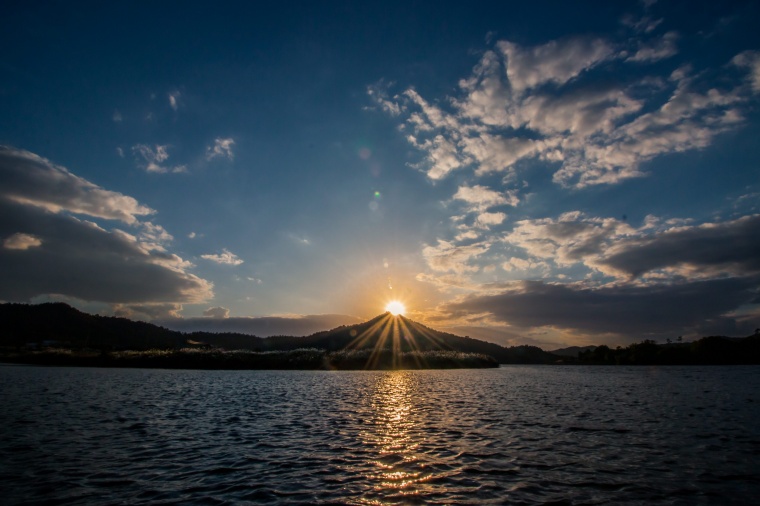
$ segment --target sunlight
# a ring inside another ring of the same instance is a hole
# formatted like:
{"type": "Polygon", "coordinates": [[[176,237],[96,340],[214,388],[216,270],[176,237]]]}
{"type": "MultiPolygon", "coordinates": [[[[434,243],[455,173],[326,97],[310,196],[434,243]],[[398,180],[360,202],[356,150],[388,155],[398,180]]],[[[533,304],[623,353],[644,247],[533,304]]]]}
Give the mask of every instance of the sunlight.
{"type": "Polygon", "coordinates": [[[395,300],[390,302],[386,305],[385,310],[395,316],[401,315],[403,316],[406,311],[405,305],[399,301],[395,300]]]}
{"type": "Polygon", "coordinates": [[[434,486],[426,483],[436,477],[433,471],[419,465],[420,460],[417,454],[420,445],[419,432],[419,420],[416,415],[415,400],[420,394],[415,376],[405,371],[395,371],[378,376],[368,397],[368,413],[364,414],[368,421],[363,427],[362,438],[365,446],[373,457],[367,461],[375,467],[365,475],[371,482],[376,493],[391,491],[401,499],[412,499],[416,495],[434,486]]]}

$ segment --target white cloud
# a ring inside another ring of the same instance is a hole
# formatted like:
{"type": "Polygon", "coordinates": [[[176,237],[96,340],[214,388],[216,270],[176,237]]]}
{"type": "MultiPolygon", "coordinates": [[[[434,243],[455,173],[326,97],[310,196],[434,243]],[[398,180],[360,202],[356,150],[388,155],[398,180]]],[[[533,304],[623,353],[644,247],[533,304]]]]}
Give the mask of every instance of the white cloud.
{"type": "Polygon", "coordinates": [[[748,69],[749,73],[748,78],[751,83],[754,93],[760,93],[760,51],[745,51],[739,54],[732,59],[732,63],[740,67],[748,69]]]}
{"type": "Polygon", "coordinates": [[[675,43],[679,37],[677,32],[670,31],[664,34],[660,39],[641,44],[636,53],[626,59],[627,61],[638,62],[652,62],[668,58],[677,54],[677,48],[675,43]]]}
{"type": "Polygon", "coordinates": [[[148,172],[161,174],[170,172],[175,173],[184,173],[188,170],[185,165],[167,166],[161,164],[169,159],[168,148],[171,146],[165,145],[156,145],[152,148],[145,144],[138,144],[132,147],[132,151],[135,156],[141,158],[143,163],[142,168],[148,172]]]}
{"type": "MultiPolygon", "coordinates": [[[[553,181],[563,186],[581,188],[595,185],[612,184],[647,175],[640,165],[661,155],[705,148],[711,144],[716,135],[736,127],[743,119],[743,108],[748,96],[743,86],[726,78],[718,88],[708,82],[709,73],[695,72],[685,63],[669,75],[618,78],[622,67],[635,65],[639,76],[648,64],[676,54],[677,33],[668,32],[659,37],[624,43],[637,45],[634,53],[618,49],[623,45],[589,37],[577,37],[526,48],[508,41],[499,41],[493,51],[486,51],[469,76],[460,80],[458,93],[437,105],[427,101],[413,88],[385,100],[396,104],[392,114],[402,118],[409,143],[425,154],[424,168],[430,180],[441,180],[456,171],[473,174],[476,178],[503,171],[509,179],[514,178],[522,160],[540,160],[556,165],[553,181]],[[593,69],[595,78],[590,79],[586,72],[593,69]]],[[[760,90],[760,51],[745,51],[732,60],[737,67],[748,70],[753,89],[760,90]]]]}
{"type": "Polygon", "coordinates": [[[217,318],[221,319],[228,318],[230,311],[228,308],[220,307],[212,307],[204,310],[203,315],[205,317],[217,318]]]}
{"type": "Polygon", "coordinates": [[[543,45],[525,48],[508,41],[499,41],[496,46],[507,60],[507,75],[512,88],[515,92],[520,93],[531,88],[547,83],[561,85],[566,83],[586,70],[613,56],[614,50],[612,46],[604,40],[585,37],[577,37],[559,41],[551,41],[543,45]]]}
{"type": "Polygon", "coordinates": [[[477,231],[470,229],[459,233],[455,236],[455,240],[459,242],[469,240],[473,240],[477,239],[480,235],[477,231]]]}
{"type": "MultiPolygon", "coordinates": [[[[149,222],[145,222],[140,224],[139,240],[141,247],[147,250],[153,251],[153,250],[166,252],[165,245],[171,242],[174,238],[160,225],[149,222]]],[[[185,266],[191,266],[188,262],[185,266]]]]}
{"type": "Polygon", "coordinates": [[[123,119],[122,115],[118,110],[114,110],[114,112],[112,116],[112,120],[117,123],[119,123],[123,121],[123,119]]]}
{"type": "Polygon", "coordinates": [[[518,221],[511,232],[504,236],[504,241],[511,246],[521,248],[535,261],[548,260],[559,266],[567,266],[583,262],[590,257],[596,257],[609,247],[612,242],[636,231],[624,222],[610,218],[600,218],[588,217],[581,212],[566,212],[556,219],[548,218],[518,221]]]}
{"type": "Polygon", "coordinates": [[[506,138],[499,135],[492,135],[484,132],[479,135],[467,137],[461,140],[462,150],[479,164],[475,172],[478,176],[493,172],[507,172],[511,174],[513,166],[520,159],[533,156],[542,144],[541,142],[518,137],[512,137],[506,138]]]}
{"type": "Polygon", "coordinates": [[[106,190],[33,153],[9,147],[0,147],[0,198],[20,204],[38,207],[52,213],[66,212],[93,217],[121,221],[128,224],[135,224],[140,217],[155,214],[154,210],[140,204],[133,198],[119,193],[106,190]]]}
{"type": "Polygon", "coordinates": [[[513,257],[503,264],[502,263],[502,268],[507,271],[511,271],[515,270],[524,271],[530,268],[534,264],[527,260],[519,258],[513,257]]]}
{"type": "Polygon", "coordinates": [[[432,270],[440,272],[453,272],[459,274],[476,271],[480,268],[469,264],[470,260],[479,256],[488,251],[490,247],[490,243],[486,242],[482,242],[464,246],[460,246],[439,239],[437,245],[433,246],[428,245],[423,248],[422,254],[427,264],[432,270]]]}
{"type": "Polygon", "coordinates": [[[288,238],[297,244],[305,246],[311,245],[311,240],[307,237],[301,235],[293,234],[295,233],[291,233],[287,234],[288,238]]]}
{"type": "Polygon", "coordinates": [[[398,116],[402,111],[397,95],[392,99],[396,101],[389,100],[387,90],[388,87],[385,83],[381,82],[375,85],[367,87],[367,93],[375,102],[379,104],[384,111],[394,116],[398,116]]]}
{"type": "Polygon", "coordinates": [[[26,250],[32,248],[38,247],[42,245],[42,240],[35,236],[23,233],[15,233],[4,240],[3,244],[4,248],[14,250],[26,250]]]}
{"type": "Polygon", "coordinates": [[[485,212],[478,215],[476,219],[476,225],[482,228],[486,228],[503,223],[507,216],[505,213],[499,212],[485,212]]]}
{"type": "Polygon", "coordinates": [[[168,94],[168,98],[170,106],[174,111],[177,111],[179,107],[179,101],[181,96],[181,92],[174,90],[176,91],[173,91],[168,94]]]}
{"type": "Polygon", "coordinates": [[[636,18],[630,15],[625,17],[621,20],[623,24],[630,27],[639,32],[645,33],[649,33],[656,29],[661,24],[663,20],[662,18],[654,19],[648,16],[644,16],[640,18],[636,18]]]}
{"type": "Polygon", "coordinates": [[[471,187],[465,186],[460,186],[453,197],[456,200],[462,200],[470,205],[471,210],[478,211],[484,211],[491,207],[503,205],[515,206],[519,203],[519,199],[514,192],[501,193],[481,185],[475,185],[471,187]]]}
{"type": "Polygon", "coordinates": [[[226,249],[223,249],[221,254],[205,254],[201,255],[201,258],[220,264],[237,266],[245,262],[237,256],[226,249]]]}
{"type": "MultiPolygon", "coordinates": [[[[511,121],[514,128],[525,127],[548,136],[563,135],[584,139],[592,134],[612,132],[620,119],[641,109],[642,102],[631,98],[624,90],[614,86],[595,86],[579,87],[562,95],[548,94],[535,94],[527,97],[516,111],[511,121]]],[[[541,149],[546,145],[537,144],[536,148],[541,149]]],[[[530,152],[526,151],[521,154],[520,159],[530,152]]]]}
{"type": "Polygon", "coordinates": [[[430,165],[426,172],[428,177],[433,180],[439,180],[444,178],[451,172],[465,165],[469,161],[462,156],[454,143],[446,139],[443,135],[439,135],[434,138],[418,143],[413,135],[408,137],[409,141],[418,148],[427,152],[427,158],[430,163],[430,165]]]}
{"type": "Polygon", "coordinates": [[[232,148],[236,142],[231,138],[216,138],[213,145],[206,148],[206,159],[211,160],[218,157],[226,158],[229,160],[234,160],[234,155],[232,148]]]}
{"type": "Polygon", "coordinates": [[[408,89],[403,95],[409,99],[420,108],[424,116],[422,120],[426,122],[427,128],[434,129],[447,128],[457,130],[459,126],[458,120],[438,107],[429,103],[424,99],[413,89],[408,89]]]}

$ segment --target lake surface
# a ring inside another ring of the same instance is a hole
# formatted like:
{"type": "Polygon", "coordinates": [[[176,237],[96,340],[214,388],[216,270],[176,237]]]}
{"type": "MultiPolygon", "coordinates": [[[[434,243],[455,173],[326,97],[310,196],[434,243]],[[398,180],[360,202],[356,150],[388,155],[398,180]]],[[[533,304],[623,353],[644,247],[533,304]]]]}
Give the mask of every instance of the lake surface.
{"type": "Polygon", "coordinates": [[[500,369],[375,372],[275,371],[193,371],[0,366],[0,495],[3,504],[344,504],[398,503],[403,504],[751,504],[760,496],[760,367],[600,367],[504,366],[500,369]]]}

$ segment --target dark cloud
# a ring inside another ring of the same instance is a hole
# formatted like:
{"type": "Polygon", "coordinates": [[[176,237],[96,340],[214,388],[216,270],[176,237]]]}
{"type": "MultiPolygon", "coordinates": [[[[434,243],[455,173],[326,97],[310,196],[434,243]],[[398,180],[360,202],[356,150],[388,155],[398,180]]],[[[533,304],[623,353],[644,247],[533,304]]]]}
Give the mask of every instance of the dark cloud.
{"type": "Polygon", "coordinates": [[[120,231],[107,231],[94,224],[61,214],[54,214],[38,208],[0,201],[0,238],[13,237],[16,233],[28,234],[38,239],[41,244],[33,248],[21,249],[0,248],[0,299],[12,301],[25,301],[42,294],[60,294],[88,301],[100,301],[114,303],[177,302],[200,302],[212,296],[210,283],[184,270],[186,263],[174,255],[160,250],[147,250],[135,237],[120,231]]]}
{"type": "MultiPolygon", "coordinates": [[[[173,238],[159,225],[138,220],[156,212],[126,195],[106,190],[35,154],[9,147],[0,147],[0,277],[0,299],[12,301],[26,301],[39,296],[54,295],[92,302],[96,301],[124,305],[177,304],[203,301],[213,296],[211,283],[186,271],[192,265],[166,250],[164,244],[173,238]],[[95,219],[102,222],[115,220],[137,229],[137,236],[116,228],[107,230],[100,225],[80,218],[95,219]]],[[[119,311],[132,311],[123,306],[119,311]]]]}
{"type": "Polygon", "coordinates": [[[688,266],[709,274],[724,272],[739,276],[752,274],[760,272],[760,215],[754,215],[723,223],[713,223],[691,227],[683,227],[668,231],[651,238],[624,241],[615,246],[614,253],[598,261],[598,263],[626,273],[632,277],[637,277],[654,270],[671,267],[688,266]]]}
{"type": "Polygon", "coordinates": [[[218,318],[204,317],[161,320],[154,322],[171,329],[186,332],[198,331],[219,332],[233,332],[266,337],[276,335],[305,336],[321,331],[329,330],[342,325],[349,325],[361,323],[362,319],[352,316],[331,314],[323,315],[309,315],[293,317],[238,317],[218,318]]]}
{"type": "Polygon", "coordinates": [[[614,334],[635,340],[657,334],[699,332],[709,329],[733,330],[737,332],[750,332],[751,322],[740,323],[728,313],[752,301],[760,288],[760,277],[723,279],[657,286],[631,286],[586,288],[533,281],[516,282],[511,290],[493,295],[470,296],[460,301],[446,304],[443,308],[452,318],[480,314],[497,321],[524,328],[547,326],[585,334],[614,334]]]}

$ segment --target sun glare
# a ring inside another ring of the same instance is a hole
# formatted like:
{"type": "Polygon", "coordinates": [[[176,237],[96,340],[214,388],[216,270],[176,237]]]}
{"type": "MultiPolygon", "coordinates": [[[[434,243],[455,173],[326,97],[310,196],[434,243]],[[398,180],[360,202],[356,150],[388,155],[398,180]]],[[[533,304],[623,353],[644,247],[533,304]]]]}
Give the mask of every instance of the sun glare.
{"type": "Polygon", "coordinates": [[[391,301],[386,305],[385,310],[389,312],[395,316],[399,315],[403,315],[406,311],[404,304],[398,301],[391,301]]]}

